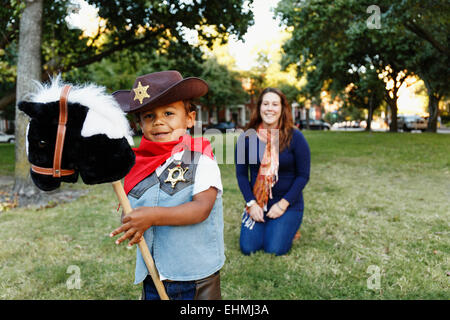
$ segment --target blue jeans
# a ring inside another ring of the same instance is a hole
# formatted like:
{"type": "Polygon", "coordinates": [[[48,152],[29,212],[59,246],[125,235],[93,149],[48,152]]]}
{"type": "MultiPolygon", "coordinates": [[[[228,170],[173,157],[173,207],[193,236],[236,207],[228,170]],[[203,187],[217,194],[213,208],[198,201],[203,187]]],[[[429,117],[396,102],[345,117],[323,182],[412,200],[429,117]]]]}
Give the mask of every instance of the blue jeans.
{"type": "Polygon", "coordinates": [[[262,249],[268,253],[273,253],[276,255],[285,255],[291,248],[293,239],[302,222],[303,212],[295,210],[288,210],[283,215],[275,219],[268,218],[264,212],[264,218],[265,222],[263,223],[252,220],[248,213],[244,212],[242,219],[240,238],[240,246],[242,253],[248,255],[262,249]]]}
{"type": "MultiPolygon", "coordinates": [[[[162,281],[170,300],[221,300],[220,277],[220,272],[218,271],[213,274],[205,278],[191,281],[162,281]]],[[[150,276],[147,276],[143,282],[143,299],[148,300],[160,300],[160,299],[155,286],[150,276]]]]}
{"type": "MultiPolygon", "coordinates": [[[[170,300],[193,300],[195,296],[196,290],[196,285],[195,281],[175,281],[171,282],[163,281],[164,286],[167,294],[170,300]]],[[[147,276],[143,283],[143,299],[148,300],[161,300],[155,286],[150,276],[147,276]]]]}

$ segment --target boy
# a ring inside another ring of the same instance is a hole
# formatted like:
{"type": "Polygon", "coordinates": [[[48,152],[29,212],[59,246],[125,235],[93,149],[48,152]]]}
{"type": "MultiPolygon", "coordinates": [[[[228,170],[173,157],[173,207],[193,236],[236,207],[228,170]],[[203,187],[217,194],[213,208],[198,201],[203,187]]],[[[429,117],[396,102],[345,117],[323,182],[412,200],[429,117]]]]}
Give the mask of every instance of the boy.
{"type": "MultiPolygon", "coordinates": [[[[195,111],[191,110],[189,100],[205,95],[209,86],[199,78],[184,78],[176,71],[164,71],[138,77],[131,91],[122,90],[112,93],[124,111],[136,114],[144,135],[138,148],[133,149],[136,155],[136,164],[125,178],[124,187],[134,211],[123,218],[122,226],[112,232],[111,236],[124,233],[115,243],[119,244],[129,238],[129,246],[138,243],[143,235],[151,252],[167,293],[170,299],[221,299],[219,271],[224,263],[223,219],[222,208],[222,187],[219,168],[214,158],[209,142],[200,138],[192,138],[186,134],[186,129],[193,127],[195,120],[195,111]]],[[[143,282],[143,298],[149,300],[160,299],[139,250],[137,250],[135,284],[143,282]]]]}

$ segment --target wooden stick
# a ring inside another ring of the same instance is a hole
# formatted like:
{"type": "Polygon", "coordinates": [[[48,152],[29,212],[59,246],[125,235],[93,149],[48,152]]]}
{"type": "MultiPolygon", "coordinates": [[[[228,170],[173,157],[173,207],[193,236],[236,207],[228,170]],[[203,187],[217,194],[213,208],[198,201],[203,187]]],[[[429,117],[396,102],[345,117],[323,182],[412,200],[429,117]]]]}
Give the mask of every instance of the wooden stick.
{"type": "MultiPolygon", "coordinates": [[[[142,237],[138,245],[147,267],[151,277],[154,283],[161,300],[170,300],[166,292],[163,284],[160,279],[159,274],[154,263],[154,261],[151,255],[146,242],[144,238],[142,237]]],[[[125,215],[129,214],[132,210],[130,203],[127,197],[121,182],[120,180],[118,181],[112,182],[112,185],[120,204],[124,211],[125,215]]]]}

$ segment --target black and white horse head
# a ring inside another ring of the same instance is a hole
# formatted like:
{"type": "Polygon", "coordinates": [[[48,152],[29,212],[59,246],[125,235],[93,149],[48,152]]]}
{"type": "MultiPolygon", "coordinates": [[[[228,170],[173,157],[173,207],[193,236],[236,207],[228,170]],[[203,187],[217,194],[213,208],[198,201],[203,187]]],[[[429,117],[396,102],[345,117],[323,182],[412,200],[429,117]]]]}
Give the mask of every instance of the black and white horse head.
{"type": "MultiPolygon", "coordinates": [[[[67,108],[68,112],[64,142],[61,160],[61,168],[70,172],[66,176],[56,177],[49,175],[41,174],[31,170],[31,176],[33,181],[40,190],[50,191],[59,187],[61,182],[76,182],[79,174],[85,184],[96,184],[120,180],[129,172],[135,161],[135,156],[130,146],[133,142],[129,123],[120,107],[112,96],[106,93],[104,88],[90,84],[82,86],[72,86],[68,96],[67,108]]],[[[62,89],[65,85],[58,76],[49,84],[38,84],[38,90],[26,100],[19,103],[18,108],[31,118],[27,131],[27,152],[29,161],[32,165],[45,168],[52,168],[53,166],[60,110],[59,102],[62,89]]]]}

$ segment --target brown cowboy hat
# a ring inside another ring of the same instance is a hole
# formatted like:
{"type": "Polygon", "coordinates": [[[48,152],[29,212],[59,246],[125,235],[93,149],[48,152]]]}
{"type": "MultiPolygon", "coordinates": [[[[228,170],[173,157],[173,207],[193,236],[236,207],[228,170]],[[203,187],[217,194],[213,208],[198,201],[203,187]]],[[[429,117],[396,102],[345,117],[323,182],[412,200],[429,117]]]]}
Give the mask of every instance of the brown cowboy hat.
{"type": "Polygon", "coordinates": [[[156,72],[138,77],[135,81],[132,90],[120,90],[116,91],[112,94],[124,112],[130,113],[147,111],[152,108],[169,104],[178,101],[193,99],[205,95],[208,91],[208,85],[204,80],[195,77],[183,78],[179,72],[171,70],[171,71],[156,72]]]}

